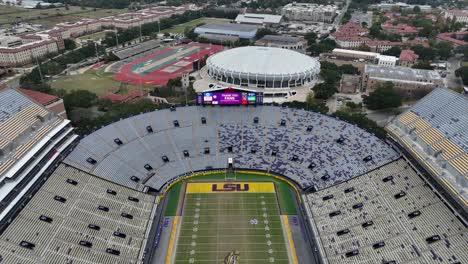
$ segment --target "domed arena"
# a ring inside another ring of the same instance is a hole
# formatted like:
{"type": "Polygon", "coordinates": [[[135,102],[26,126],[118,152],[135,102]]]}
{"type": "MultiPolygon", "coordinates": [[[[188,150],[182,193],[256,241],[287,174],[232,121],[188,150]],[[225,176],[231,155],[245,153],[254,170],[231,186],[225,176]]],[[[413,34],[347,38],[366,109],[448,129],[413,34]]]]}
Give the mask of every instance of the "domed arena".
{"type": "Polygon", "coordinates": [[[208,74],[213,78],[231,84],[244,85],[262,88],[285,88],[301,86],[312,81],[317,76],[320,71],[320,64],[316,59],[291,50],[278,48],[258,47],[242,47],[224,51],[208,58],[207,63],[208,74]]]}
{"type": "Polygon", "coordinates": [[[320,64],[317,59],[292,50],[269,47],[261,47],[250,46],[226,50],[209,57],[207,60],[205,68],[201,75],[202,79],[195,82],[194,87],[197,92],[206,91],[210,89],[227,88],[242,88],[264,93],[264,97],[293,97],[296,93],[301,92],[307,94],[315,83],[320,72],[320,64]]]}
{"type": "Polygon", "coordinates": [[[386,127],[387,136],[380,138],[357,126],[332,116],[294,108],[257,104],[248,92],[224,91],[219,94],[225,100],[238,94],[248,105],[205,105],[172,107],[131,116],[95,130],[88,135],[78,137],[70,123],[13,89],[0,90],[0,199],[0,263],[219,263],[282,263],[333,263],[468,263],[467,201],[466,178],[468,170],[467,119],[467,97],[445,89],[436,89],[414,106],[394,118],[386,127]]]}

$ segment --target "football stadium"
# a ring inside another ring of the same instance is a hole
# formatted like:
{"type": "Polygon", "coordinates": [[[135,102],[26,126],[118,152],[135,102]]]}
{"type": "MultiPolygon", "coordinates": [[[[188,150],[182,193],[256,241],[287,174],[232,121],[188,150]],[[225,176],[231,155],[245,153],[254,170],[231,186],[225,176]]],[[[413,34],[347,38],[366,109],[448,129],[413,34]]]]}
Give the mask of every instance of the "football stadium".
{"type": "MultiPolygon", "coordinates": [[[[212,55],[224,49],[224,46],[205,44],[194,43],[190,44],[182,44],[158,50],[154,50],[150,49],[148,52],[155,51],[150,54],[141,58],[133,56],[134,59],[126,58],[129,62],[123,65],[115,75],[115,79],[125,83],[139,85],[166,85],[169,79],[174,79],[181,76],[185,73],[191,73],[194,68],[194,63],[197,63],[206,56],[212,55]]],[[[134,48],[131,52],[136,53],[133,50],[137,48],[142,49],[142,46],[152,44],[150,40],[149,44],[144,43],[134,48]]]]}
{"type": "MultiPolygon", "coordinates": [[[[199,93],[196,106],[175,106],[129,117],[96,129],[87,136],[77,136],[69,121],[59,117],[17,90],[5,88],[0,90],[0,264],[57,263],[149,263],[153,264],[194,263],[240,264],[285,263],[339,264],[344,263],[451,263],[468,263],[467,195],[468,159],[468,98],[447,89],[436,89],[414,105],[394,118],[385,128],[388,133],[385,138],[379,138],[355,125],[331,116],[300,109],[264,104],[261,93],[232,88],[199,93]]],[[[133,68],[143,73],[157,68],[156,64],[133,68]]]]}

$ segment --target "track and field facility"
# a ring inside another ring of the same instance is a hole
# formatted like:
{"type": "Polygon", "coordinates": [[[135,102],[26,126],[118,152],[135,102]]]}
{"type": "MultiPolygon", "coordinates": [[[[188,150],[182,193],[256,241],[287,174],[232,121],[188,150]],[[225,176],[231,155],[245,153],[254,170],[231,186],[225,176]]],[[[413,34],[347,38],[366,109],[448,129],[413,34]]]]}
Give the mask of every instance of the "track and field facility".
{"type": "Polygon", "coordinates": [[[176,216],[174,223],[173,245],[169,252],[165,263],[250,263],[254,264],[267,263],[297,263],[292,239],[287,216],[281,216],[274,182],[188,182],[182,187],[185,192],[181,193],[184,197],[181,203],[181,216],[176,216]]]}
{"type": "Polygon", "coordinates": [[[140,84],[157,85],[161,86],[166,85],[169,79],[180,77],[185,73],[189,73],[193,71],[193,62],[202,58],[206,55],[210,56],[223,50],[224,46],[206,44],[192,43],[192,44],[172,46],[165,49],[140,59],[138,59],[123,66],[121,70],[115,74],[115,79],[122,82],[139,85],[140,84]]]}

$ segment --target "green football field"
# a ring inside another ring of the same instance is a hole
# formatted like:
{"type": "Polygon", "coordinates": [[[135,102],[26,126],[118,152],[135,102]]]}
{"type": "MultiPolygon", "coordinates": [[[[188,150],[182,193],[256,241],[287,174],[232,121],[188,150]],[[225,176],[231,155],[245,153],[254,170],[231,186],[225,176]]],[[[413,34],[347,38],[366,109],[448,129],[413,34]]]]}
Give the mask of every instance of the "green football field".
{"type": "Polygon", "coordinates": [[[237,192],[235,193],[186,193],[184,201],[175,255],[175,263],[211,263],[222,264],[230,252],[238,253],[239,257],[236,263],[245,264],[277,263],[282,264],[289,263],[288,255],[277,200],[275,193],[265,193],[257,192],[247,193],[237,192]]]}

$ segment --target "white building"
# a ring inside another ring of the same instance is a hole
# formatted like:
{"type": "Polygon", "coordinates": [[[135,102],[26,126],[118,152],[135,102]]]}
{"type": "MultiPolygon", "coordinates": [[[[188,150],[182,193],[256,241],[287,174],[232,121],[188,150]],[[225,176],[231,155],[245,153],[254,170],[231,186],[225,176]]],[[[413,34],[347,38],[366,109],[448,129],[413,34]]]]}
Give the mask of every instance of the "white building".
{"type": "Polygon", "coordinates": [[[321,5],[309,3],[298,3],[294,2],[284,6],[282,9],[282,15],[291,20],[299,20],[319,22],[332,23],[334,19],[338,12],[338,7],[335,5],[321,5]]]}
{"type": "Polygon", "coordinates": [[[11,47],[0,47],[0,66],[20,66],[32,63],[34,63],[36,59],[41,59],[49,55],[58,54],[63,48],[63,40],[59,38],[50,37],[49,35],[42,35],[28,35],[24,36],[21,40],[21,44],[11,47]]]}
{"type": "Polygon", "coordinates": [[[452,19],[455,18],[457,22],[466,23],[468,23],[468,10],[461,10],[454,9],[450,10],[446,10],[444,13],[444,18],[448,18],[452,19]]]}
{"type": "Polygon", "coordinates": [[[22,44],[22,40],[20,37],[12,36],[0,36],[0,47],[13,47],[18,46],[22,44]]]}
{"type": "Polygon", "coordinates": [[[305,49],[305,47],[307,43],[304,38],[300,37],[289,36],[279,35],[265,35],[264,37],[256,41],[255,44],[257,46],[273,47],[294,50],[303,53],[305,49]]]}
{"type": "Polygon", "coordinates": [[[279,26],[282,20],[282,16],[281,15],[259,14],[247,13],[245,14],[240,14],[236,17],[235,22],[237,23],[244,24],[248,24],[261,26],[268,27],[274,27],[279,26]]]}
{"type": "Polygon", "coordinates": [[[394,56],[380,55],[380,54],[376,57],[378,61],[378,66],[391,67],[395,67],[397,63],[398,59],[398,58],[394,56]]]}

